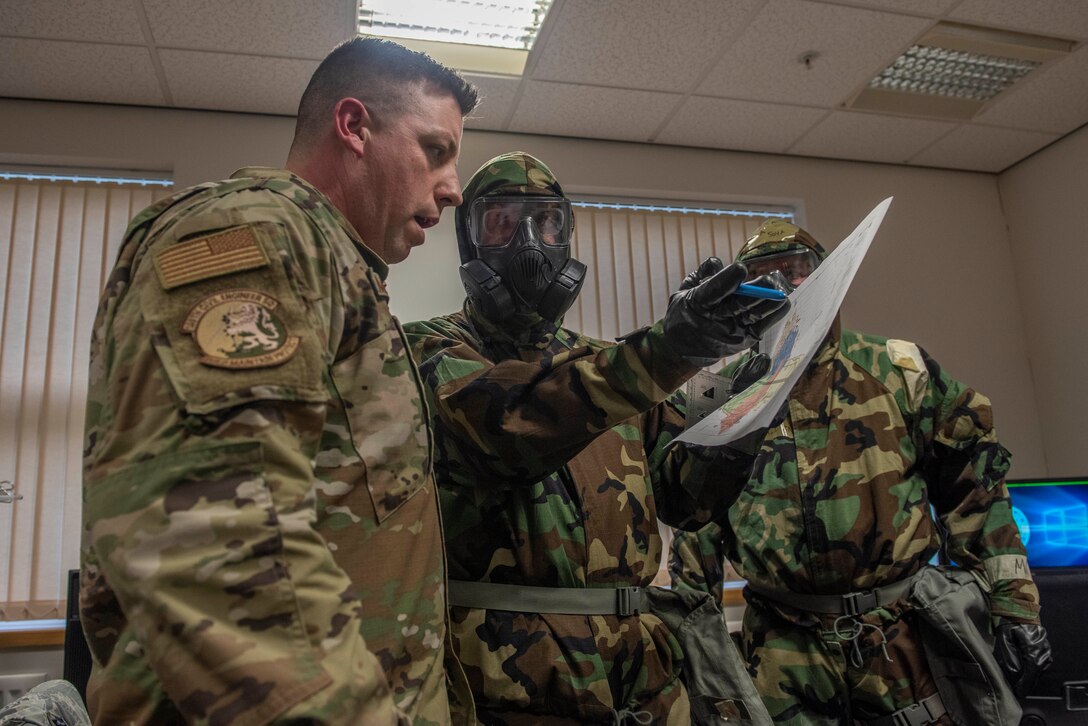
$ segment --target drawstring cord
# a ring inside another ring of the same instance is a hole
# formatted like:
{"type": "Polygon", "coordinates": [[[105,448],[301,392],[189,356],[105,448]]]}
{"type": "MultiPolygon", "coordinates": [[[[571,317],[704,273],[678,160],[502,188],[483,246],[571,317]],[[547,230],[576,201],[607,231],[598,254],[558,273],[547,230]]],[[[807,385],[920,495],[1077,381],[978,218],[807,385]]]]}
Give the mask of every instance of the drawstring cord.
{"type": "Polygon", "coordinates": [[[893,662],[888,653],[886,646],[887,640],[882,628],[874,624],[864,623],[851,615],[842,615],[835,620],[833,628],[835,636],[842,642],[850,642],[853,646],[850,656],[850,661],[855,668],[863,668],[864,662],[859,641],[866,628],[870,628],[876,631],[880,637],[880,646],[884,659],[889,662],[893,662]],[[851,627],[845,632],[841,631],[841,624],[844,620],[848,622],[851,627]]]}
{"type": "Polygon", "coordinates": [[[642,710],[635,710],[621,709],[619,710],[613,710],[614,726],[622,726],[629,721],[644,726],[652,723],[654,715],[650,712],[642,710]]]}

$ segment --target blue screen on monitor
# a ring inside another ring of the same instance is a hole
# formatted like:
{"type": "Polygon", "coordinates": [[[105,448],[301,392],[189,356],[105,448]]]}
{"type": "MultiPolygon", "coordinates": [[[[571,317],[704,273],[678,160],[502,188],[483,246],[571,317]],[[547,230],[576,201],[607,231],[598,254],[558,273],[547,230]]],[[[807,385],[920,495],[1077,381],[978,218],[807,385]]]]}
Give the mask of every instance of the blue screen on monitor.
{"type": "Polygon", "coordinates": [[[1018,526],[1027,552],[1029,566],[1033,568],[1048,567],[1088,566],[1088,479],[1076,479],[1011,480],[1007,482],[1012,504],[1014,520],[1018,526]]]}

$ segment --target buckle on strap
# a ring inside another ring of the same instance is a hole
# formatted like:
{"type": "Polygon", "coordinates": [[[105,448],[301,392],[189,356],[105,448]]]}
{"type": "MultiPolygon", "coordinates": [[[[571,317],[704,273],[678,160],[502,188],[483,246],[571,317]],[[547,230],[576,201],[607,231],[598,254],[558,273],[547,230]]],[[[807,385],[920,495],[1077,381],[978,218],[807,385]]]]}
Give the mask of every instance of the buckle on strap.
{"type": "Polygon", "coordinates": [[[854,616],[862,614],[874,609],[879,606],[879,600],[875,590],[867,590],[847,594],[842,596],[842,602],[843,612],[845,615],[854,616]]]}
{"type": "Polygon", "coordinates": [[[894,726],[925,726],[931,723],[928,711],[919,704],[912,704],[912,705],[898,711],[893,714],[892,719],[894,726]]]}
{"type": "Polygon", "coordinates": [[[938,693],[921,700],[892,714],[891,721],[894,726],[926,726],[936,722],[946,711],[938,693]]]}
{"type": "Polygon", "coordinates": [[[623,587],[616,589],[616,614],[619,616],[639,615],[642,603],[642,592],[640,587],[623,587]]]}

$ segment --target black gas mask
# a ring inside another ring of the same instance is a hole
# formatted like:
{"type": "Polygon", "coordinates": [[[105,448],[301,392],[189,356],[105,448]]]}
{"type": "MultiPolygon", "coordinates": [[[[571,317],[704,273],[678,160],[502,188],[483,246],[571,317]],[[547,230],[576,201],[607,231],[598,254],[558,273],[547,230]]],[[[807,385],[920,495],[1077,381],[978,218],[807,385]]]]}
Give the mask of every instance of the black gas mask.
{"type": "Polygon", "coordinates": [[[475,256],[461,265],[460,275],[467,294],[485,317],[499,324],[516,312],[533,312],[548,321],[556,321],[570,308],[582,287],[586,271],[585,265],[570,257],[570,236],[573,229],[573,217],[569,200],[561,197],[508,195],[504,196],[484,196],[473,201],[468,211],[468,230],[475,256]]]}

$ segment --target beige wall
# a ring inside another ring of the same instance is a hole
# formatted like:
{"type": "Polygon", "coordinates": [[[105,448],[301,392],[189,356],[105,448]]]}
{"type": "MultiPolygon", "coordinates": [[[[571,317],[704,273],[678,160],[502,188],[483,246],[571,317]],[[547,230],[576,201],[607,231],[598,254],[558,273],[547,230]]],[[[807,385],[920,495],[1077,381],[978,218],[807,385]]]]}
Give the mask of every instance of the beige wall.
{"type": "Polygon", "coordinates": [[[1039,423],[1048,471],[1051,476],[1088,476],[1088,463],[1083,457],[1085,412],[1088,408],[1088,379],[1084,368],[1088,355],[1088,316],[1085,312],[1084,284],[1088,279],[1088,127],[1083,128],[999,176],[999,189],[1007,222],[1032,368],[1032,379],[1040,413],[1039,423]]]}
{"type": "MultiPolygon", "coordinates": [[[[806,227],[829,247],[844,237],[877,202],[889,195],[896,199],[843,306],[843,324],[866,332],[914,340],[927,349],[951,373],[992,397],[1003,442],[1014,452],[1014,476],[1043,476],[1046,468],[1031,368],[1038,380],[1047,379],[1051,356],[1036,357],[1037,345],[1029,348],[1017,288],[1016,268],[995,176],[851,162],[485,132],[466,133],[461,166],[463,178],[494,154],[520,148],[540,156],[554,169],[566,188],[574,192],[624,194],[639,197],[718,201],[766,201],[798,204],[806,227]]],[[[243,164],[282,165],[294,122],[281,117],[0,100],[0,163],[42,163],[172,171],[179,186],[222,177],[243,164]]],[[[394,310],[405,320],[452,310],[461,304],[451,213],[429,235],[428,246],[393,271],[390,284],[394,310]]],[[[1044,271],[1020,279],[1033,283],[1046,277],[1044,271]]]]}

